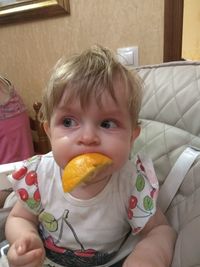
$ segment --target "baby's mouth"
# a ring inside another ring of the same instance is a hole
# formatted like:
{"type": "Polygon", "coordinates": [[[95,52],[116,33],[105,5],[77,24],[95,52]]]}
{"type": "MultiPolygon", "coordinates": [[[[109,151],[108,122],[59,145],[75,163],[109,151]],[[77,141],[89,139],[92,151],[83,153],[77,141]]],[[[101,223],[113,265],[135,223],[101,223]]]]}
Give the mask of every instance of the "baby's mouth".
{"type": "MultiPolygon", "coordinates": [[[[102,172],[112,164],[112,160],[106,156],[102,154],[96,153],[89,153],[81,155],[80,155],[74,158],[68,163],[64,169],[62,177],[62,183],[64,192],[69,192],[73,190],[74,188],[82,183],[89,184],[87,185],[92,184],[92,180],[92,179],[98,175],[102,172]]],[[[108,176],[106,176],[99,179],[93,181],[95,183],[97,183],[107,178],[108,180],[108,176]]]]}

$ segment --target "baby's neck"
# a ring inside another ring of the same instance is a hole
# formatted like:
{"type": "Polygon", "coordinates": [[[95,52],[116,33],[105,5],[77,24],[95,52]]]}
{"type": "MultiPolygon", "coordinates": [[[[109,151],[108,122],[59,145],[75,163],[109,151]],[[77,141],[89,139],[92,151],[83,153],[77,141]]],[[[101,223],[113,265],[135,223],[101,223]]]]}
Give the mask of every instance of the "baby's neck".
{"type": "Polygon", "coordinates": [[[99,194],[105,187],[108,183],[111,177],[112,176],[110,176],[105,177],[105,178],[98,181],[98,180],[94,182],[91,181],[90,183],[84,183],[74,189],[70,194],[74,197],[80,199],[87,200],[92,198],[99,194]]]}

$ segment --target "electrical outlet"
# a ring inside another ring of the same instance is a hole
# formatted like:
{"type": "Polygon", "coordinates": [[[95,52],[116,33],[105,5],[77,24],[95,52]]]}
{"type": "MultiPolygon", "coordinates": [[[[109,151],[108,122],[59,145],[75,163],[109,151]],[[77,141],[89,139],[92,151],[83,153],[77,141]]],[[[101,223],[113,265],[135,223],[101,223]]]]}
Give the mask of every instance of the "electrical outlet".
{"type": "Polygon", "coordinates": [[[117,55],[118,59],[122,64],[126,65],[130,66],[128,65],[138,66],[138,46],[132,46],[134,47],[130,47],[118,48],[117,51],[117,55]]]}

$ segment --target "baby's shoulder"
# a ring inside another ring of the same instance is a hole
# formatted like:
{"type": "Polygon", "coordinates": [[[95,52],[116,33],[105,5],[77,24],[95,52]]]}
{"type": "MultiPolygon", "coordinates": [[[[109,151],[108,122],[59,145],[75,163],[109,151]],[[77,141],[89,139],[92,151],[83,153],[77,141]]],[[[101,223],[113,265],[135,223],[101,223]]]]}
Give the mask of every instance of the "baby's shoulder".
{"type": "Polygon", "coordinates": [[[157,177],[154,169],[153,164],[151,159],[144,155],[137,155],[137,156],[127,161],[120,171],[119,172],[117,176],[117,182],[121,189],[122,188],[127,191],[125,192],[130,192],[137,187],[139,191],[141,191],[140,190],[139,186],[143,188],[145,184],[147,184],[153,188],[158,189],[159,186],[157,177]]]}
{"type": "Polygon", "coordinates": [[[21,162],[21,165],[18,165],[18,167],[15,171],[8,175],[8,179],[11,183],[15,191],[23,185],[28,187],[29,191],[34,186],[43,183],[43,181],[48,175],[55,167],[54,168],[55,162],[52,154],[50,151],[50,153],[43,155],[36,155],[25,160],[21,162]]]}
{"type": "Polygon", "coordinates": [[[42,189],[48,187],[48,179],[45,178],[51,176],[47,174],[49,171],[49,169],[52,169],[54,165],[54,161],[52,153],[49,153],[44,155],[36,155],[26,160],[24,160],[19,168],[9,175],[8,178],[11,183],[13,188],[17,195],[19,199],[23,204],[26,207],[34,213],[37,214],[42,210],[41,197],[42,189]]]}

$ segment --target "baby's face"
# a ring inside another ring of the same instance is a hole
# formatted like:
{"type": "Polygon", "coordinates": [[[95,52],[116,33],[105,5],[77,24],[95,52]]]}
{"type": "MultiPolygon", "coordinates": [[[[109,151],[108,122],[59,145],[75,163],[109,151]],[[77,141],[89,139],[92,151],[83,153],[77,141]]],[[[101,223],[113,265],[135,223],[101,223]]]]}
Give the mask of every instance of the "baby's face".
{"type": "Polygon", "coordinates": [[[110,174],[120,169],[127,160],[129,156],[130,149],[139,132],[139,128],[133,129],[132,126],[130,116],[127,106],[127,98],[122,89],[116,86],[115,91],[117,102],[117,104],[107,91],[103,93],[101,106],[99,107],[95,99],[90,101],[87,108],[82,109],[79,99],[72,100],[69,104],[65,105],[65,99],[67,96],[67,90],[64,94],[59,105],[55,108],[49,125],[46,124],[46,129],[51,142],[53,154],[58,165],[63,169],[70,160],[76,156],[86,153],[93,153],[91,152],[101,153],[111,158],[113,162],[113,164],[106,175],[110,174]]]}

